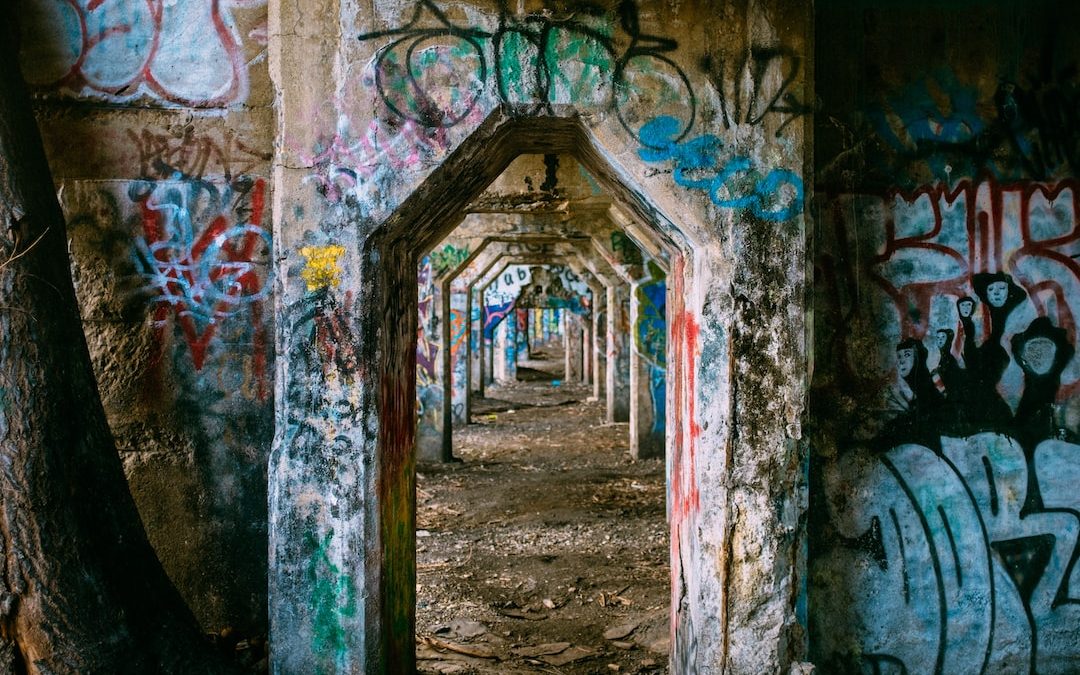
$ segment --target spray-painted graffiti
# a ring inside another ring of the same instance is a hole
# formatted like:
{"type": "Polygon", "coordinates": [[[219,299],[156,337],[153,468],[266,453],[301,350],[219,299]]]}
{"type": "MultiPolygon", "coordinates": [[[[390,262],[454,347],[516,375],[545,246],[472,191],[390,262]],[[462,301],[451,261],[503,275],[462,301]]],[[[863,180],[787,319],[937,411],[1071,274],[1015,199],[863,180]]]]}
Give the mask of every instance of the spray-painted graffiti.
{"type": "Polygon", "coordinates": [[[226,131],[219,137],[213,134],[198,134],[190,127],[186,127],[178,134],[148,129],[127,130],[127,136],[136,152],[139,165],[139,176],[143,178],[168,178],[177,172],[189,178],[201,178],[209,174],[222,175],[229,181],[235,176],[249,174],[268,164],[272,153],[253,148],[232,132],[226,131]]]}
{"type": "Polygon", "coordinates": [[[431,439],[431,443],[441,443],[441,431],[440,422],[443,394],[438,377],[439,335],[439,321],[434,305],[435,287],[430,256],[425,256],[420,262],[418,268],[418,293],[417,364],[416,376],[418,429],[417,433],[418,443],[428,442],[424,439],[431,439]]]}
{"type": "Polygon", "coordinates": [[[779,137],[785,127],[800,117],[812,111],[812,107],[801,100],[796,90],[796,83],[802,68],[802,58],[791,49],[783,46],[752,46],[743,56],[740,62],[730,67],[724,60],[707,55],[700,65],[720,97],[720,115],[725,127],[729,129],[739,124],[758,125],[769,115],[786,116],[774,134],[779,137]],[[741,86],[743,79],[742,74],[748,72],[752,85],[748,90],[741,86]]]}
{"type": "Polygon", "coordinates": [[[447,244],[440,249],[435,249],[430,254],[433,270],[438,277],[452,271],[463,263],[469,256],[469,252],[468,248],[460,248],[447,244]]]}
{"type": "Polygon", "coordinates": [[[332,204],[349,204],[357,202],[357,189],[364,181],[432,161],[449,147],[449,141],[444,128],[424,128],[412,120],[387,122],[377,118],[370,122],[363,134],[356,136],[349,129],[350,122],[342,117],[336,134],[319,142],[311,153],[300,155],[305,163],[312,167],[312,172],[305,178],[305,182],[313,184],[318,193],[332,204]]]}
{"type": "Polygon", "coordinates": [[[949,67],[938,68],[926,77],[880,93],[865,105],[860,118],[866,120],[869,137],[877,141],[879,150],[864,156],[871,173],[864,169],[858,174],[866,184],[914,186],[932,180],[948,181],[974,177],[986,171],[999,180],[1035,179],[1045,181],[1060,176],[1074,175],[1080,167],[1080,88],[1076,66],[1054,67],[1050,58],[1037,75],[1000,80],[995,90],[957,76],[949,67]]]}
{"type": "Polygon", "coordinates": [[[643,264],[643,258],[640,250],[633,240],[621,230],[614,230],[610,235],[611,248],[614,253],[616,261],[623,265],[639,265],[643,264]]]}
{"type": "Polygon", "coordinates": [[[306,246],[300,248],[300,254],[307,260],[301,275],[306,284],[308,291],[314,291],[324,288],[337,287],[340,283],[340,276],[342,271],[339,266],[338,260],[345,251],[344,247],[337,245],[330,245],[326,246],[306,246]]]}
{"type": "MultiPolygon", "coordinates": [[[[1080,524],[1075,482],[1080,476],[1076,459],[1080,446],[1059,440],[1045,440],[1026,449],[1008,435],[984,433],[966,437],[940,437],[936,451],[918,444],[902,444],[877,457],[848,458],[858,469],[842,479],[834,474],[829,492],[850,496],[831,515],[839,543],[819,565],[830,568],[844,586],[829,589],[846,616],[835,616],[836,625],[857,627],[864,666],[890,668],[889,672],[992,672],[1072,673],[1080,631],[1080,572],[1076,565],[1080,524]]],[[[842,631],[826,645],[839,654],[847,637],[842,631]]]]}
{"type": "MultiPolygon", "coordinates": [[[[248,96],[250,55],[246,55],[235,14],[237,9],[258,8],[264,13],[265,0],[188,0],[184,2],[165,2],[161,0],[84,0],[65,2],[49,0],[24,0],[22,67],[27,80],[32,85],[117,101],[127,101],[143,96],[178,105],[197,107],[223,107],[243,102],[248,96]]],[[[262,24],[250,32],[248,38],[265,45],[265,16],[256,20],[262,24]]]]}
{"type": "Polygon", "coordinates": [[[258,344],[263,342],[262,301],[268,293],[267,275],[270,250],[270,234],[263,224],[266,183],[262,178],[240,177],[223,186],[203,180],[147,182],[137,180],[129,189],[129,198],[138,205],[143,236],[136,241],[133,260],[153,303],[153,320],[160,333],[164,331],[168,314],[173,313],[190,350],[195,368],[202,369],[208,347],[220,322],[243,312],[250,314],[258,344]]]}
{"type": "Polygon", "coordinates": [[[636,135],[638,110],[669,115],[678,120],[676,139],[681,139],[693,126],[697,103],[687,75],[666,55],[678,48],[675,40],[642,32],[635,2],[620,2],[617,17],[586,6],[562,19],[539,13],[520,20],[503,1],[494,31],[456,25],[430,0],[419,1],[408,23],[399,28],[360,35],[362,41],[393,38],[374,58],[374,84],[386,106],[398,116],[429,128],[454,126],[469,116],[487,91],[494,91],[500,101],[512,103],[584,103],[614,110],[629,134],[636,135]]]}
{"type": "Polygon", "coordinates": [[[750,158],[727,153],[729,157],[724,159],[724,144],[720,138],[711,134],[700,136],[684,142],[679,141],[680,121],[672,117],[660,116],[642,125],[640,135],[646,147],[638,150],[639,157],[648,162],[665,162],[673,159],[676,165],[673,174],[676,184],[689,189],[704,190],[715,205],[722,208],[745,210],[759,218],[770,221],[785,221],[801,213],[803,206],[803,182],[797,174],[787,169],[773,168],[763,175],[750,158]]]}
{"type": "Polygon", "coordinates": [[[667,325],[666,320],[666,276],[655,262],[649,260],[648,267],[650,275],[648,280],[638,285],[635,294],[639,309],[633,332],[636,351],[646,359],[649,365],[649,388],[652,405],[652,433],[663,436],[666,413],[666,382],[665,378],[667,325]]]}
{"type": "Polygon", "coordinates": [[[1002,183],[990,178],[873,195],[836,197],[832,250],[866,254],[862,269],[844,267],[829,253],[818,264],[834,298],[827,310],[857,329],[832,333],[833,368],[850,382],[859,381],[853,364],[868,360],[863,331],[870,327],[878,341],[877,368],[859,368],[861,376],[882,379],[883,404],[864,439],[822,469],[828,550],[817,555],[815,578],[836,580],[820,590],[834,623],[852,628],[823,638],[822,652],[840,669],[851,665],[896,672],[1071,672],[1080,638],[1080,583],[1076,562],[1080,555],[1080,511],[1074,483],[1080,472],[1076,394],[1080,387],[1076,316],[1080,287],[1080,186],[1071,179],[1052,184],[1026,182],[1002,183]],[[849,215],[859,217],[864,238],[868,223],[882,223],[861,245],[849,240],[849,215]],[[853,280],[872,291],[848,295],[853,280]]]}

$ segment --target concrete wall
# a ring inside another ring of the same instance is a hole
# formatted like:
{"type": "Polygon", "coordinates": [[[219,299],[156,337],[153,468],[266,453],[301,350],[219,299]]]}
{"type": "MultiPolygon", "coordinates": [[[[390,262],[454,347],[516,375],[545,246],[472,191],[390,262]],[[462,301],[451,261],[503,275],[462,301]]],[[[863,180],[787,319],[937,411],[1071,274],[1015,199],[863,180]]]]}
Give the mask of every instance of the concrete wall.
{"type": "Polygon", "coordinates": [[[35,91],[35,105],[60,199],[68,219],[73,272],[103,400],[147,533],[166,569],[207,631],[232,626],[247,634],[266,631],[266,463],[273,430],[273,284],[270,162],[274,130],[267,60],[267,3],[256,0],[72,3],[26,0],[20,4],[23,72],[35,91]]]}
{"type": "Polygon", "coordinates": [[[279,365],[277,431],[270,471],[272,561],[271,606],[275,665],[286,671],[399,668],[411,651],[411,424],[404,401],[411,400],[415,355],[410,352],[415,285],[400,276],[456,224],[455,215],[518,154],[575,154],[599,185],[670,249],[668,390],[675,672],[763,672],[785,669],[803,651],[803,633],[791,611],[799,595],[800,513],[798,438],[804,391],[804,160],[811,92],[805,62],[811,45],[809,15],[801,3],[644,2],[571,15],[551,6],[543,68],[522,36],[538,1],[501,10],[496,2],[278,1],[271,3],[271,69],[277,85],[281,130],[275,166],[278,349],[290,359],[279,365]],[[324,361],[295,364],[304,343],[301,318],[313,308],[301,246],[341,246],[340,283],[326,291],[352,310],[341,344],[360,353],[364,371],[349,374],[324,361]],[[423,52],[431,70],[401,67],[412,45],[423,52]],[[323,413],[344,394],[355,403],[342,416],[323,413]],[[343,186],[340,194],[314,189],[323,181],[343,186]],[[514,40],[521,51],[494,51],[514,40]],[[552,67],[561,76],[542,81],[552,67]]]}
{"type": "Polygon", "coordinates": [[[802,581],[801,415],[805,393],[805,187],[811,118],[811,18],[805,2],[611,2],[588,12],[530,0],[509,8],[495,2],[308,0],[61,3],[27,0],[24,70],[40,91],[39,114],[63,203],[71,219],[74,269],[106,402],[151,539],[204,624],[261,626],[268,530],[273,663],[280,672],[356,672],[407,667],[412,649],[413,535],[412,510],[417,348],[435,336],[415,273],[425,254],[432,268],[460,253],[436,247],[463,212],[520,152],[529,156],[487,195],[503,205],[513,192],[591,199],[602,192],[662,247],[669,260],[666,393],[674,672],[782,671],[805,650],[796,607],[802,581]],[[539,25],[548,28],[541,49],[527,39],[539,25]],[[401,67],[409,53],[423,54],[425,67],[401,67]]]}
{"type": "Polygon", "coordinates": [[[813,523],[810,603],[814,660],[831,672],[1074,672],[1080,650],[1078,475],[1080,464],[1080,361],[1075,356],[1077,311],[1080,307],[1080,224],[1077,45],[1065,28],[1080,19],[1077,9],[1052,3],[918,3],[887,7],[819,5],[817,73],[823,112],[815,147],[819,184],[814,390],[813,523]]]}

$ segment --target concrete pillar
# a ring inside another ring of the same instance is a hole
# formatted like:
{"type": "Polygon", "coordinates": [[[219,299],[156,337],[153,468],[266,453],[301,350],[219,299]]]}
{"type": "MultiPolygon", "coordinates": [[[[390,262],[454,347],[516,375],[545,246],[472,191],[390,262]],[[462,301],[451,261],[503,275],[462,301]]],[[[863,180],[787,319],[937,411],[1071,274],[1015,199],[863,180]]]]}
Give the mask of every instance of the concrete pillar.
{"type": "Polygon", "coordinates": [[[581,381],[586,384],[590,384],[593,376],[592,367],[593,342],[592,337],[592,321],[591,317],[582,318],[582,348],[581,352],[582,356],[582,374],[581,381]]]}
{"type": "Polygon", "coordinates": [[[449,385],[452,392],[452,425],[457,427],[467,424],[468,419],[465,412],[468,393],[467,307],[465,292],[453,291],[449,294],[451,299],[450,324],[451,337],[450,346],[451,368],[449,372],[449,385]]]}
{"type": "MultiPolygon", "coordinates": [[[[468,391],[475,392],[481,389],[481,357],[482,352],[481,333],[482,329],[481,308],[475,300],[473,291],[471,287],[466,295],[467,313],[467,333],[468,337],[467,348],[469,365],[468,372],[468,391]]],[[[466,417],[470,412],[470,397],[466,397],[466,417]]]]}
{"type": "Polygon", "coordinates": [[[582,349],[583,343],[580,325],[581,321],[580,317],[568,311],[563,311],[562,316],[562,321],[564,352],[564,381],[569,382],[579,382],[582,378],[582,349]]]}
{"type": "Polygon", "coordinates": [[[438,461],[442,458],[443,446],[444,392],[441,373],[443,369],[441,327],[441,294],[438,284],[429,283],[425,289],[421,289],[418,319],[419,340],[417,358],[417,425],[416,448],[417,459],[421,461],[438,461]]]}
{"type": "Polygon", "coordinates": [[[630,451],[635,460],[663,456],[665,447],[666,387],[665,366],[666,353],[665,288],[663,279],[644,279],[633,283],[630,307],[630,324],[632,328],[632,347],[630,351],[630,451]]]}
{"type": "Polygon", "coordinates": [[[511,310],[499,324],[496,330],[493,351],[493,360],[494,364],[493,373],[495,381],[502,383],[516,382],[517,341],[517,324],[515,312],[511,310]]]}
{"type": "Polygon", "coordinates": [[[593,328],[592,335],[592,348],[594,368],[593,389],[593,396],[598,402],[606,393],[606,338],[607,332],[606,325],[606,291],[599,287],[594,290],[594,307],[592,321],[593,328]]]}
{"type": "Polygon", "coordinates": [[[630,328],[629,287],[625,284],[615,284],[607,288],[607,418],[608,423],[628,422],[630,418],[630,328]]]}

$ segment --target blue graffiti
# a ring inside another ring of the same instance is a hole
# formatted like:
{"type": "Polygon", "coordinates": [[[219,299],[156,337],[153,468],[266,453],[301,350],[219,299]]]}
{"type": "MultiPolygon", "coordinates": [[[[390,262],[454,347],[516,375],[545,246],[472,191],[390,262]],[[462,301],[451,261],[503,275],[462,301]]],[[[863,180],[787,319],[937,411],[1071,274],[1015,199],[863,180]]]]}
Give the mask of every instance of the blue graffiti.
{"type": "MultiPolygon", "coordinates": [[[[977,110],[978,92],[976,87],[962,84],[951,71],[942,68],[926,81],[913,82],[887,101],[886,105],[870,105],[866,111],[867,118],[882,141],[898,153],[925,156],[930,169],[937,178],[948,179],[950,161],[966,161],[961,157],[952,157],[941,154],[943,150],[962,149],[974,142],[987,126],[977,110]],[[949,103],[944,111],[931,92],[931,86],[947,96],[949,103]]],[[[970,166],[956,167],[966,175],[973,175],[979,168],[976,162],[970,166]]]]}
{"type": "Polygon", "coordinates": [[[490,340],[494,339],[494,333],[499,324],[514,308],[515,304],[515,300],[511,300],[501,304],[488,304],[485,311],[486,319],[483,328],[483,335],[486,340],[490,340]]]}
{"type": "Polygon", "coordinates": [[[804,190],[801,178],[793,171],[777,168],[771,170],[762,177],[749,158],[734,156],[726,164],[720,159],[723,149],[723,142],[719,137],[708,134],[682,142],[677,140],[683,124],[674,117],[660,116],[642,125],[639,136],[646,147],[638,150],[639,157],[648,162],[675,161],[674,180],[679,186],[707,191],[713,203],[722,208],[746,209],[759,218],[776,222],[788,220],[802,212],[804,190]],[[741,189],[750,185],[747,179],[732,180],[744,175],[753,183],[749,190],[741,189]]]}

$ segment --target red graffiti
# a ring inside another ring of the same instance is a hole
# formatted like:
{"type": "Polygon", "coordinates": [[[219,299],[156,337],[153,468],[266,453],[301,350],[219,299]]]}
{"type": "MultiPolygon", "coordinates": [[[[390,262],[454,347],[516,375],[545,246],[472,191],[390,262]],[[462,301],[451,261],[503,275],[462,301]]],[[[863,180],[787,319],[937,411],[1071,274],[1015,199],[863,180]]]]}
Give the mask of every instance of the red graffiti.
{"type": "MultiPolygon", "coordinates": [[[[1046,316],[1053,308],[1055,323],[1067,330],[1071,341],[1076,342],[1076,311],[1069,302],[1078,296],[1067,291],[1065,284],[1080,281],[1080,265],[1075,257],[1080,253],[1080,181],[1071,178],[1052,185],[1025,181],[1001,184],[990,177],[979,181],[960,181],[953,189],[941,184],[920,187],[913,191],[893,190],[883,195],[883,206],[886,210],[884,247],[872,261],[871,277],[892,300],[903,323],[901,336],[922,339],[928,331],[932,300],[939,296],[962,296],[969,293],[970,276],[982,272],[1007,272],[1026,290],[1039,315],[1046,316]],[[932,219],[925,231],[899,234],[896,215],[903,208],[929,207],[932,219]],[[909,268],[917,255],[924,262],[921,268],[935,272],[926,275],[900,270],[897,260],[909,268]],[[1067,192],[1068,199],[1064,211],[1057,199],[1067,192]]],[[[843,211],[834,211],[839,219],[844,217],[843,211]]]]}
{"type": "MultiPolygon", "coordinates": [[[[73,0],[55,2],[50,13],[28,12],[23,62],[29,83],[51,89],[63,88],[77,93],[88,92],[109,99],[122,101],[148,94],[166,102],[191,107],[223,107],[245,100],[249,90],[248,63],[233,13],[235,9],[262,7],[266,0],[186,0],[182,3],[159,0],[92,0],[84,6],[73,0]],[[198,25],[201,39],[192,39],[191,28],[198,25]],[[52,19],[49,23],[32,21],[39,14],[52,19]]],[[[255,28],[249,37],[265,44],[264,28],[255,28]]]]}
{"type": "Polygon", "coordinates": [[[265,372],[266,368],[265,335],[261,302],[266,293],[261,273],[269,253],[269,233],[261,226],[265,202],[265,179],[237,181],[223,191],[202,181],[135,184],[131,196],[138,204],[144,237],[137,241],[135,261],[154,296],[153,321],[162,345],[169,314],[173,314],[190,349],[195,370],[201,370],[205,362],[207,351],[222,321],[245,308],[249,310],[253,328],[253,371],[259,382],[259,399],[266,397],[265,372]]]}
{"type": "Polygon", "coordinates": [[[674,443],[671,474],[671,497],[673,528],[675,522],[680,522],[697,511],[700,505],[700,498],[696,474],[696,444],[700,434],[700,429],[696,422],[695,391],[699,328],[691,313],[685,310],[683,271],[681,258],[676,264],[672,275],[674,279],[672,298],[672,361],[682,369],[683,377],[674,377],[674,396],[673,421],[674,443]]]}

